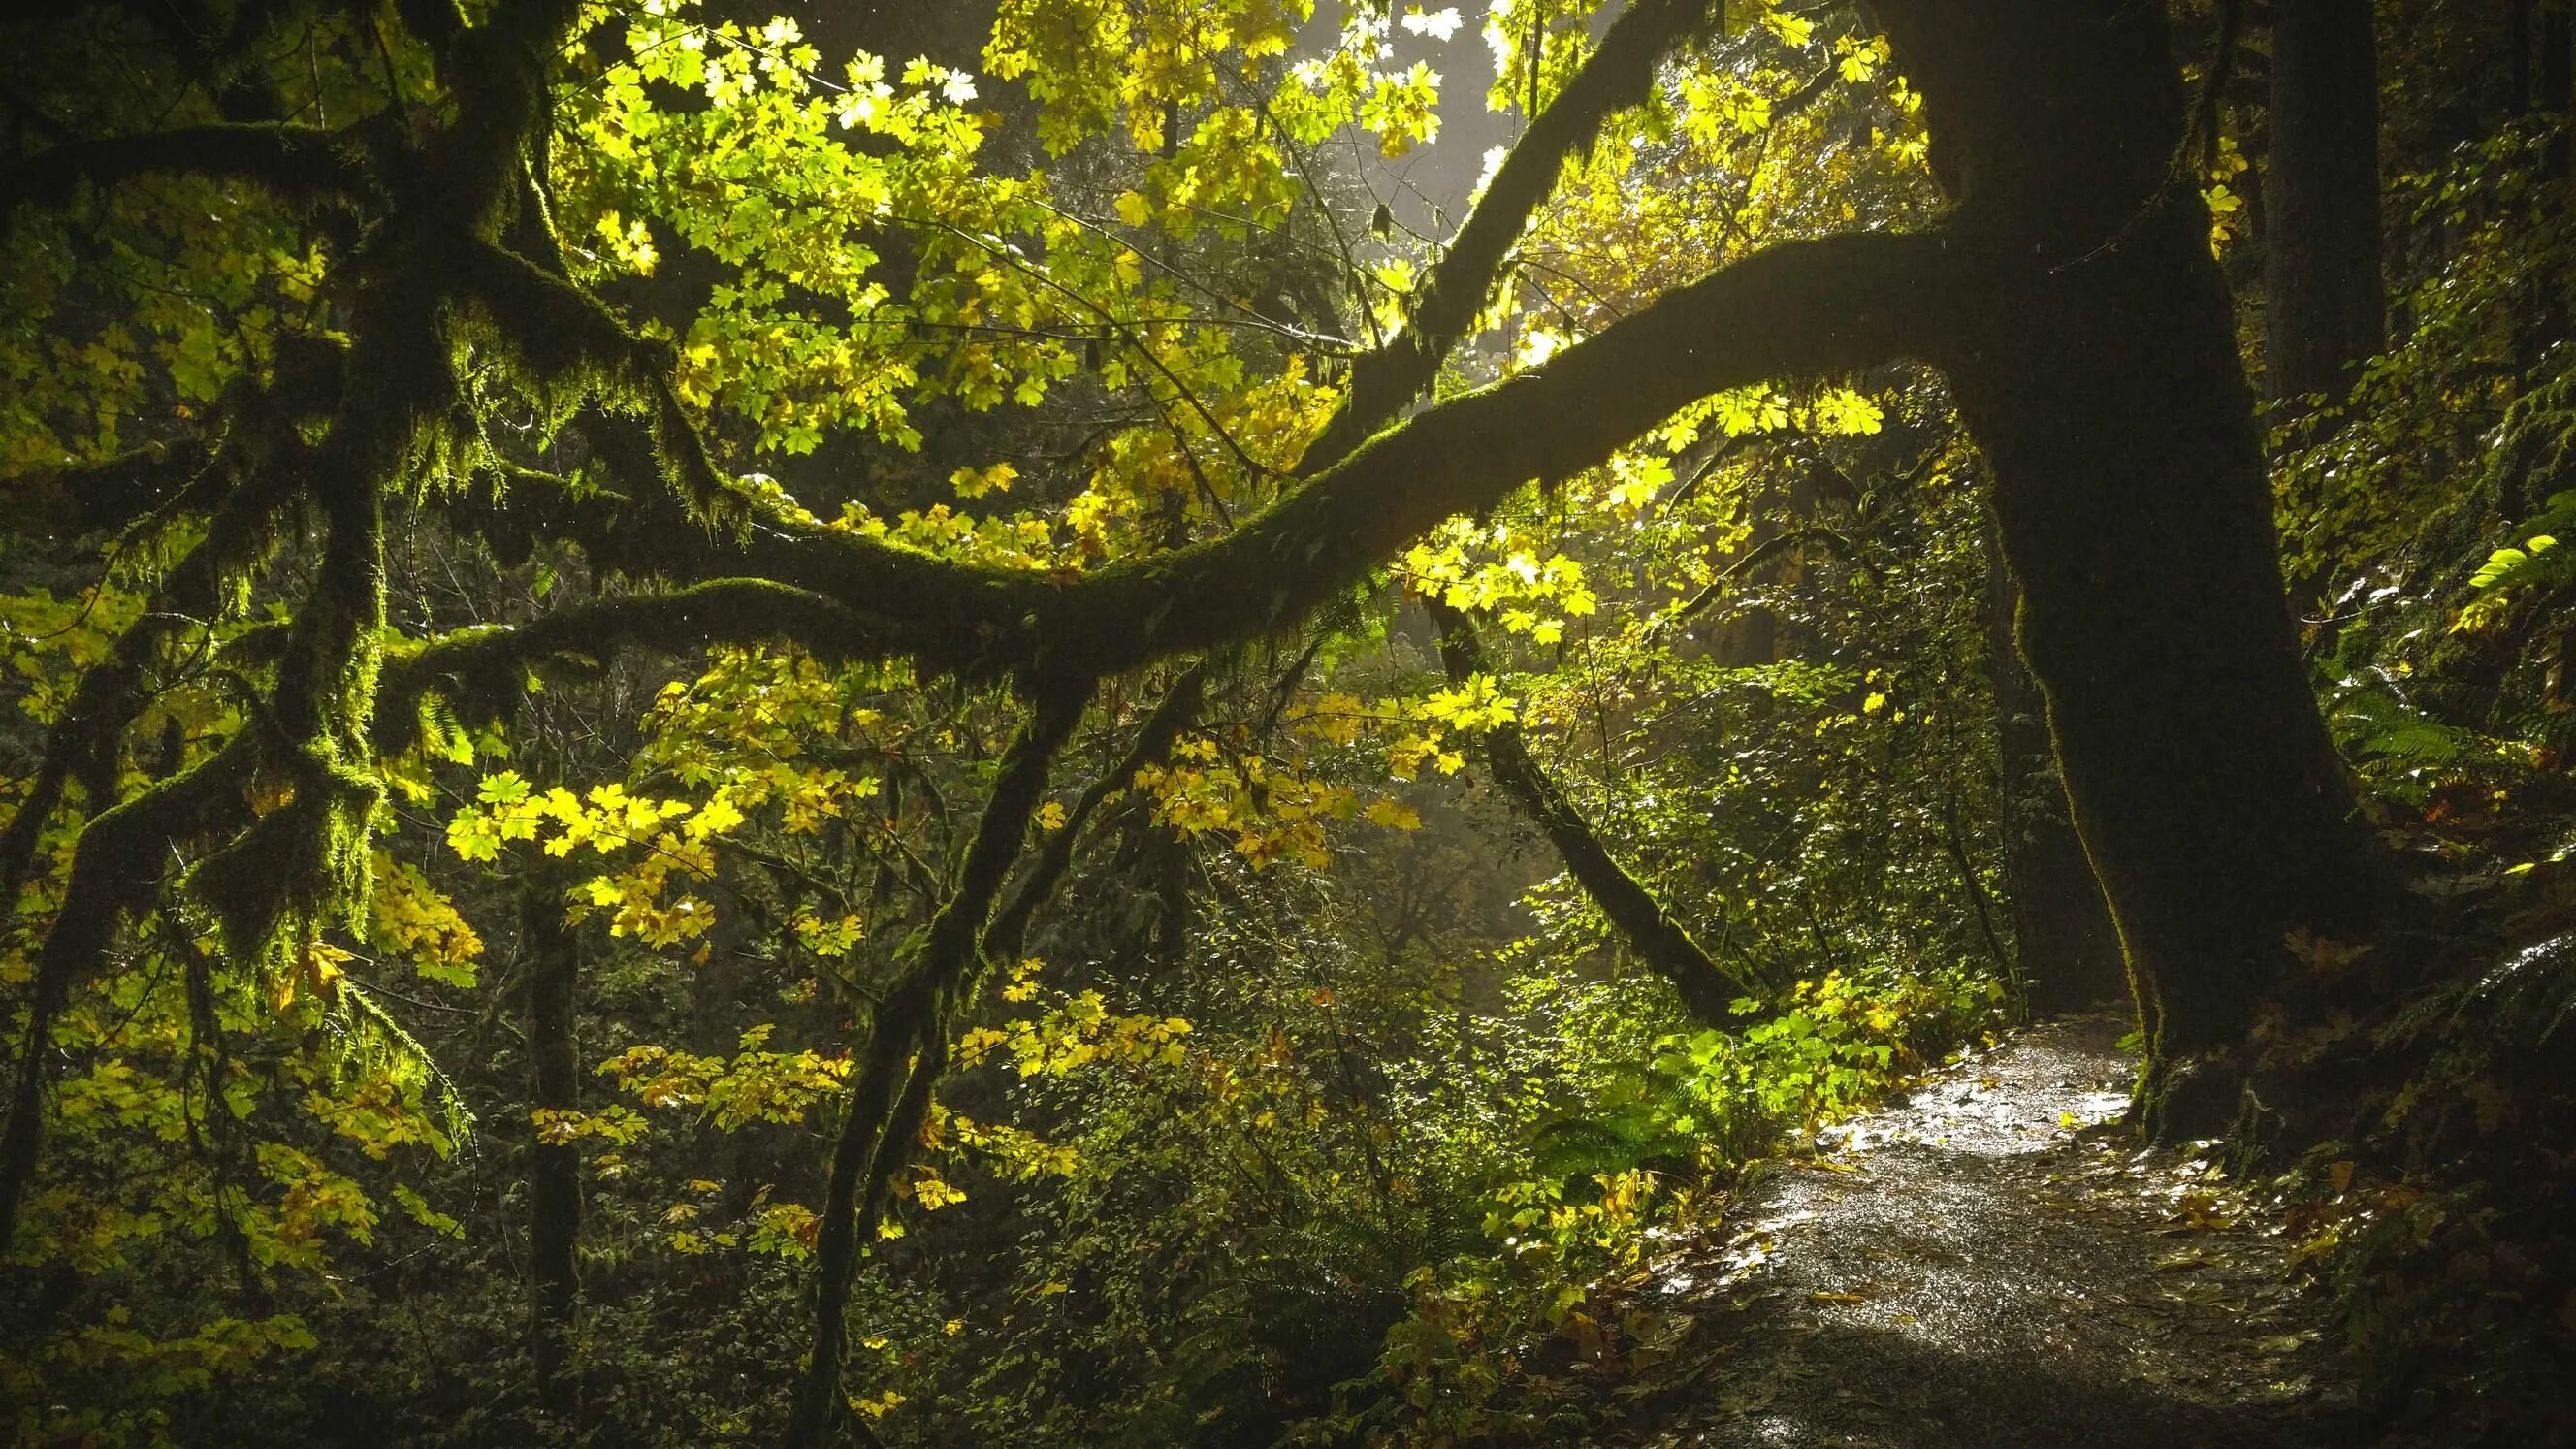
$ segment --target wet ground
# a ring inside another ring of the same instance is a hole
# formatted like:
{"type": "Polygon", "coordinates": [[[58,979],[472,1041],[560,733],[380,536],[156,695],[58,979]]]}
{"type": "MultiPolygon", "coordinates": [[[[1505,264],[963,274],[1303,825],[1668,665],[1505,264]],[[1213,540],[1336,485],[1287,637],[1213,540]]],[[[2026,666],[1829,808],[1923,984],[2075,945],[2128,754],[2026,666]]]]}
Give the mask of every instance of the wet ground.
{"type": "Polygon", "coordinates": [[[2290,1244],[2264,1212],[2247,1208],[2192,1150],[2143,1151],[2111,1122],[2124,1108],[2134,1063],[2115,1046],[2123,1026],[2109,1018],[2047,1023],[1941,1071],[1900,1101],[1829,1134],[1816,1160],[1783,1164],[1739,1197],[1726,1232],[1660,1262],[1637,1299],[1693,1328],[1638,1394],[1627,1422],[1654,1424],[1623,1442],[1664,1446],[1871,1446],[1875,1449],[1973,1449],[1977,1446],[2293,1446],[2360,1442],[2318,1303],[2289,1281],[2290,1244]]]}

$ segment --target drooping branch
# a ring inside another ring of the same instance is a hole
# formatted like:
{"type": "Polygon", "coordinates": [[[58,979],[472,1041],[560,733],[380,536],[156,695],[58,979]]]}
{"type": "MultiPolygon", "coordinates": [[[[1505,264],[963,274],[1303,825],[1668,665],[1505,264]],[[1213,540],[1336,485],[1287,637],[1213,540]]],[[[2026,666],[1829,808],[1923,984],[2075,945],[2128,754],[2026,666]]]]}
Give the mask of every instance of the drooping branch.
{"type": "Polygon", "coordinates": [[[78,782],[90,795],[89,810],[102,813],[111,806],[123,733],[153,699],[153,670],[168,643],[189,626],[212,622],[223,594],[266,548],[275,515],[292,494],[292,479],[285,470],[260,470],[245,480],[213,510],[205,535],[162,580],[136,618],[118,637],[107,656],[85,672],[50,726],[33,781],[0,835],[0,902],[13,906],[34,862],[44,830],[60,806],[67,786],[78,782]]]}
{"type": "Polygon", "coordinates": [[[355,198],[367,192],[370,178],[339,134],[296,124],[218,122],[63,144],[0,171],[0,222],[13,215],[21,205],[60,207],[68,202],[83,182],[103,188],[150,174],[254,182],[291,200],[308,201],[355,198]]]}
{"type": "MultiPolygon", "coordinates": [[[[1719,965],[1643,883],[1619,864],[1567,796],[1533,756],[1517,723],[1502,723],[1483,734],[1482,748],[1497,784],[1549,839],[1574,879],[1641,961],[1673,986],[1690,1014],[1709,1026],[1723,1026],[1734,1020],[1730,1004],[1742,997],[1760,998],[1766,994],[1761,985],[1719,965]]],[[[1493,673],[1472,618],[1437,598],[1423,600],[1438,630],[1443,664],[1453,683],[1493,673]]]]}
{"type": "Polygon", "coordinates": [[[1092,693],[1092,681],[1057,679],[1039,684],[1031,717],[1009,749],[965,857],[956,889],[929,924],[919,950],[892,981],[871,1016],[871,1030],[836,1144],[817,1242],[816,1334],[787,1441],[801,1449],[820,1449],[846,1415],[840,1392],[845,1316],[860,1247],[871,1234],[888,1186],[918,1138],[934,1083],[950,1058],[952,1026],[979,987],[986,959],[979,948],[1003,885],[1045,793],[1053,759],[1075,729],[1092,693]]]}
{"type": "Polygon", "coordinates": [[[1309,450],[1300,471],[1313,474],[1338,462],[1427,389],[1448,354],[1485,309],[1510,253],[1537,207],[1552,193],[1565,160],[1590,146],[1611,116],[1648,98],[1660,60],[1709,19],[1709,0],[1643,0],[1626,8],[1604,36],[1597,50],[1510,150],[1469,217],[1429,275],[1402,333],[1353,362],[1350,390],[1341,410],[1309,450]]]}
{"type": "Polygon", "coordinates": [[[669,343],[642,336],[579,283],[500,244],[478,240],[462,248],[449,268],[458,301],[468,304],[497,343],[513,352],[535,381],[549,390],[594,401],[583,430],[616,470],[637,484],[656,482],[684,507],[686,520],[639,519],[623,508],[610,520],[585,519],[584,546],[602,543],[607,532],[656,535],[646,552],[657,552],[669,542],[659,537],[663,522],[739,525],[748,519],[748,506],[717,469],[705,441],[680,402],[671,380],[676,357],[669,343]]]}
{"type": "Polygon", "coordinates": [[[122,919],[145,910],[159,889],[172,851],[237,830],[250,820],[246,791],[262,754],[251,732],[245,729],[207,759],[156,784],[94,818],[79,837],[62,904],[35,961],[28,1016],[5,1126],[0,1126],[0,1247],[12,1241],[26,1193],[33,1187],[43,1132],[43,1099],[53,1026],[75,982],[101,965],[122,919]]]}

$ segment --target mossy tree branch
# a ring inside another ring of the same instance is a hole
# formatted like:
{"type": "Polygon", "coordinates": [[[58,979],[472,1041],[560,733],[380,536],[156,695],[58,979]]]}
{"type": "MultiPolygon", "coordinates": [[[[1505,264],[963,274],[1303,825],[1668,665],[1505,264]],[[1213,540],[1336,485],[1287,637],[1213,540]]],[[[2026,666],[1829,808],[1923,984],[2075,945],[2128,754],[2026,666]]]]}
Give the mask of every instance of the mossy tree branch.
{"type": "MultiPolygon", "coordinates": [[[[1983,268],[1936,233],[1855,234],[1771,247],[1673,292],[1525,373],[1443,402],[1382,433],[1231,533],[1169,554],[1072,578],[964,565],[891,543],[776,517],[746,529],[675,531],[655,512],[550,498],[542,505],[560,534],[608,550],[617,565],[686,580],[752,575],[831,596],[882,627],[890,649],[937,671],[984,678],[1032,672],[1108,677],[1264,634],[1298,621],[1445,518],[1490,507],[1526,481],[1568,477],[1601,461],[1665,417],[1707,393],[1769,379],[1827,375],[1938,352],[1982,290],[1983,268]]],[[[601,429],[612,466],[629,476],[648,468],[696,494],[721,491],[695,432],[659,399],[644,425],[601,429]],[[617,435],[650,430],[652,449],[617,435]]],[[[594,314],[531,307],[492,317],[516,333],[597,323],[594,314]]],[[[530,287],[524,298],[568,300],[530,287]]],[[[531,355],[547,343],[522,337],[531,355]]]]}
{"type": "MultiPolygon", "coordinates": [[[[1719,965],[1643,883],[1619,864],[1567,796],[1531,754],[1519,724],[1505,722],[1482,735],[1481,747],[1497,784],[1547,837],[1576,881],[1640,961],[1672,985],[1690,1014],[1708,1026],[1720,1027],[1733,1023],[1732,1002],[1747,996],[1759,999],[1766,994],[1760,985],[1719,965]]],[[[1443,664],[1453,683],[1493,672],[1472,618],[1439,599],[1424,599],[1438,631],[1443,664]]]]}
{"type": "Polygon", "coordinates": [[[373,720],[374,747],[387,755],[409,746],[419,735],[421,702],[434,692],[478,718],[498,717],[519,693],[528,672],[564,680],[590,677],[616,651],[632,647],[677,655],[714,645],[788,640],[824,660],[885,657],[891,647],[869,622],[830,597],[759,579],[720,579],[675,590],[597,599],[554,610],[525,624],[462,629],[403,652],[389,662],[380,682],[373,720]]]}
{"type": "Polygon", "coordinates": [[[871,1016],[870,1032],[835,1147],[818,1239],[815,1338],[787,1441],[801,1449],[819,1449],[847,1416],[839,1388],[847,1302],[860,1248],[872,1233],[893,1176],[903,1166],[924,1122],[932,1088],[949,1061],[952,1029],[980,985],[988,960],[980,949],[1000,893],[1046,790],[1053,759],[1071,736],[1090,699],[1093,681],[1058,679],[1037,684],[1031,716],[1003,758],[997,781],[968,848],[955,890],[925,928],[917,951],[901,966],[871,1016]]]}
{"type": "Polygon", "coordinates": [[[1661,59],[1711,19],[1709,0],[1644,0],[1623,10],[1592,55],[1513,146],[1423,287],[1402,332],[1354,361],[1347,401],[1308,451],[1299,471],[1312,474],[1338,462],[1427,390],[1445,359],[1485,308],[1532,213],[1553,193],[1564,162],[1590,146],[1611,116],[1648,99],[1661,59]]]}
{"type": "Polygon", "coordinates": [[[0,223],[24,205],[59,207],[68,203],[84,183],[101,189],[146,176],[177,176],[253,182],[291,200],[304,202],[354,199],[368,193],[372,181],[347,140],[337,133],[297,124],[216,122],[61,144],[0,171],[0,223]]]}

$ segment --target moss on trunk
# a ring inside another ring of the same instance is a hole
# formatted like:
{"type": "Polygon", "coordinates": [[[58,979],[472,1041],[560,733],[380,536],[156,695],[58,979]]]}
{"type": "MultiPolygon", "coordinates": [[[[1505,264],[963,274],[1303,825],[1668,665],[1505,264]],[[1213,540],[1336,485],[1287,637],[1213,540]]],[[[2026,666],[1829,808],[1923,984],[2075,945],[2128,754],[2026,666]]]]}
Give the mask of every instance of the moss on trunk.
{"type": "Polygon", "coordinates": [[[2230,299],[2209,247],[2207,213],[2178,160],[2185,100],[2160,9],[2043,0],[1970,5],[1886,4],[1879,9],[1926,98],[1936,169],[1959,199],[1953,229],[1993,278],[1990,299],[1937,358],[1991,467],[2004,552],[2023,589],[2016,635],[2043,692],[2077,827],[2099,872],[2121,934],[2156,1062],[2239,1044],[2288,961],[2283,936],[2294,928],[2340,937],[2369,931],[2387,896],[2301,664],[2283,591],[2251,391],[2237,353],[2230,299]]]}

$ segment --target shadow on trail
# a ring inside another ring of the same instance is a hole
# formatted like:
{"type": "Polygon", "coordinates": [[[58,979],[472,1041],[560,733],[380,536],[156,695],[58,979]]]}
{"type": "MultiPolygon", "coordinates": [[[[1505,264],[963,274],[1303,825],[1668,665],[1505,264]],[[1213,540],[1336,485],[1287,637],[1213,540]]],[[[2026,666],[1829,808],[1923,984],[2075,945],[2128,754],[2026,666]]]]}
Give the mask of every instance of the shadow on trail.
{"type": "Polygon", "coordinates": [[[2323,1446],[2356,1443],[2348,1415],[2320,1417],[2254,1407],[2230,1410],[2198,1403],[2163,1388],[2133,1383],[2072,1361],[1953,1350],[1882,1329],[1816,1328],[1801,1347],[1814,1364],[1803,1373],[1792,1370],[1768,1406],[1740,1408],[1717,1421],[1655,1439],[1654,1443],[1718,1446],[1881,1446],[1885,1449],[2077,1449],[2182,1449],[2186,1446],[2323,1446]],[[1851,1365],[1867,1365],[1838,1383],[1851,1365]]]}

